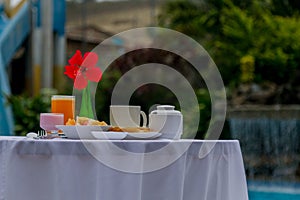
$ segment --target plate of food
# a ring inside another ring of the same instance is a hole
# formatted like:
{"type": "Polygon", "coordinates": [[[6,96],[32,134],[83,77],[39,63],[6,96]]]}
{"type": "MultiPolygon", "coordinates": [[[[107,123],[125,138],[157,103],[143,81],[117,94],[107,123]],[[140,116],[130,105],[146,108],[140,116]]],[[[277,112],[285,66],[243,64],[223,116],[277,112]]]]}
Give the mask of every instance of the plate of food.
{"type": "Polygon", "coordinates": [[[78,117],[77,116],[76,121],[73,119],[69,119],[66,124],[67,125],[56,125],[56,127],[64,133],[67,138],[76,139],[95,139],[91,133],[93,131],[108,131],[110,127],[103,120],[102,122],[97,120],[91,119],[84,117],[78,117]]]}
{"type": "Polygon", "coordinates": [[[107,131],[109,128],[109,126],[90,125],[56,125],[57,128],[63,131],[63,132],[67,138],[74,139],[95,139],[91,133],[93,131],[107,131]]]}

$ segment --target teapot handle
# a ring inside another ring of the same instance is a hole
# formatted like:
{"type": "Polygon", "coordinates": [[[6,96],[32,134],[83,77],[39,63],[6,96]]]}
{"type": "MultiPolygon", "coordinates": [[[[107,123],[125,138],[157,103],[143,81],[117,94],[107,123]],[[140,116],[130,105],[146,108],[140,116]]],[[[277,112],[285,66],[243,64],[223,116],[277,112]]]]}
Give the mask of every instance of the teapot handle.
{"type": "Polygon", "coordinates": [[[140,111],[141,116],[142,114],[143,123],[143,127],[146,127],[147,123],[147,117],[145,113],[146,112],[140,111]]]}
{"type": "Polygon", "coordinates": [[[157,110],[155,110],[150,113],[151,114],[158,114],[157,110]]]}

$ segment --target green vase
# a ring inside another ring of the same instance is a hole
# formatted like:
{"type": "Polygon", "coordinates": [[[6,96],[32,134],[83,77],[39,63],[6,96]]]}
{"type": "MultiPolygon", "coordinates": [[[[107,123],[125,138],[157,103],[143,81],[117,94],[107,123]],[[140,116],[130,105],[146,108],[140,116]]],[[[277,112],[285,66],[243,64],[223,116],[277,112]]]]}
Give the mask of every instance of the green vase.
{"type": "Polygon", "coordinates": [[[93,119],[94,119],[94,115],[92,105],[91,95],[90,88],[90,82],[88,82],[87,86],[84,90],[83,88],[82,97],[81,105],[80,109],[79,116],[83,117],[87,117],[93,119]]]}

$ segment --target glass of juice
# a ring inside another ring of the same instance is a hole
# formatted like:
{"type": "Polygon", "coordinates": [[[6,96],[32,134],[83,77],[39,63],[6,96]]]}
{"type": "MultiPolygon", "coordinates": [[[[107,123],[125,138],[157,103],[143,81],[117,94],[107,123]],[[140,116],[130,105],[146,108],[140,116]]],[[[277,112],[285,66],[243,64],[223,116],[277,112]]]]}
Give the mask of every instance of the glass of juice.
{"type": "Polygon", "coordinates": [[[51,112],[54,113],[63,113],[64,115],[64,123],[65,125],[69,118],[74,119],[75,117],[75,96],[61,95],[53,95],[51,98],[51,112]]]}

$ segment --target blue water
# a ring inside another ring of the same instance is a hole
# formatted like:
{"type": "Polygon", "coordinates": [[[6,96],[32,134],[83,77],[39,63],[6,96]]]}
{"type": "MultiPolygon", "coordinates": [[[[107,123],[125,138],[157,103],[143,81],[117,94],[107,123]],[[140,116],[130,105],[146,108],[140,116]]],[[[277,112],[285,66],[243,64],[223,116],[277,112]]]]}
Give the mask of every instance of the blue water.
{"type": "Polygon", "coordinates": [[[249,200],[300,200],[300,194],[289,194],[283,193],[271,192],[253,191],[249,191],[249,200]]]}
{"type": "Polygon", "coordinates": [[[270,183],[263,182],[265,183],[259,182],[251,182],[249,183],[248,184],[248,188],[249,200],[300,200],[300,184],[298,183],[270,183]]]}

